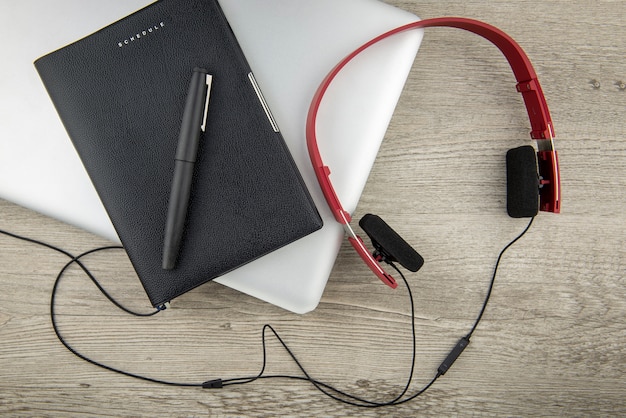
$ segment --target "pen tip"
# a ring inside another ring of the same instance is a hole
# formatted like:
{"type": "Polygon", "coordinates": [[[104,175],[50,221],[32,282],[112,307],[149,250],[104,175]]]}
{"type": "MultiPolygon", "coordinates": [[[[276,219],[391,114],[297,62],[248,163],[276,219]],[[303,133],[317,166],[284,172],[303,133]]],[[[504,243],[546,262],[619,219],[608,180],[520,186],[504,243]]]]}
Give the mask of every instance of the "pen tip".
{"type": "Polygon", "coordinates": [[[162,268],[165,270],[172,270],[175,266],[175,259],[172,257],[165,256],[162,261],[162,268]]]}

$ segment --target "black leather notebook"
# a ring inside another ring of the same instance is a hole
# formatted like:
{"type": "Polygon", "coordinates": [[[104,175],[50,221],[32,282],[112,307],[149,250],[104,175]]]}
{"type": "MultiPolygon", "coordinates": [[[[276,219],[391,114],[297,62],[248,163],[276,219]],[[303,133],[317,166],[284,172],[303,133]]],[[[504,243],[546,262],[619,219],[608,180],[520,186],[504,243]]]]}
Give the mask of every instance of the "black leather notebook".
{"type": "Polygon", "coordinates": [[[322,227],[322,221],[256,83],[243,54],[216,0],[161,0],[93,34],[36,60],[35,66],[80,157],[109,215],[152,304],[159,306],[195,287],[311,233],[322,227]],[[189,81],[194,67],[205,67],[213,77],[206,128],[198,153],[182,244],[175,269],[168,271],[161,268],[166,213],[174,166],[174,159],[189,81]]]}

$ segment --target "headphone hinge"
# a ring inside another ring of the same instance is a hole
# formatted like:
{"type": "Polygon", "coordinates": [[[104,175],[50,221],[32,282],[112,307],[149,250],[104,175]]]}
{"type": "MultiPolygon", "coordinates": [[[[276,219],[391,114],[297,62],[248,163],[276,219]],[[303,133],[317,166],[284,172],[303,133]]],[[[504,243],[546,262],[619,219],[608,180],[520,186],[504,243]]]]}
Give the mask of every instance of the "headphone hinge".
{"type": "Polygon", "coordinates": [[[535,77],[528,80],[516,83],[516,90],[522,94],[529,116],[532,128],[530,135],[533,140],[546,140],[554,138],[554,133],[546,102],[539,82],[535,77]]]}
{"type": "Polygon", "coordinates": [[[537,79],[534,78],[529,80],[517,83],[516,88],[517,91],[521,93],[532,91],[537,91],[537,79]]]}

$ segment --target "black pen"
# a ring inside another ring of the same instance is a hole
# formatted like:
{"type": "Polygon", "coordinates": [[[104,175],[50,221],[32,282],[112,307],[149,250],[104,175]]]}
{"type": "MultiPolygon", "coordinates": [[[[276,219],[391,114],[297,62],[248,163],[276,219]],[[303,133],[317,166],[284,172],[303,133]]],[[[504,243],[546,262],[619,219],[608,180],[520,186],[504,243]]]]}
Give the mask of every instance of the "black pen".
{"type": "Polygon", "coordinates": [[[201,134],[205,132],[212,77],[207,70],[195,67],[193,71],[185,106],[183,116],[175,158],[175,164],[168,208],[163,249],[162,268],[170,271],[175,267],[182,238],[190,196],[190,191],[199,142],[201,134]]]}

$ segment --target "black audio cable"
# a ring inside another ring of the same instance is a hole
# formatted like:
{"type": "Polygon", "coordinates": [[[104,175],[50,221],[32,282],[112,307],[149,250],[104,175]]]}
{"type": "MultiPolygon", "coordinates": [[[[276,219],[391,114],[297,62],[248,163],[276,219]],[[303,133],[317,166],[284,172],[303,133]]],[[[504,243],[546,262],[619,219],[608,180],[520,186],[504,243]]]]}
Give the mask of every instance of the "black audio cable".
{"type": "Polygon", "coordinates": [[[412,356],[410,369],[404,389],[391,400],[386,402],[371,401],[351,394],[314,378],[304,367],[295,354],[272,326],[268,324],[264,325],[262,331],[262,348],[263,352],[262,363],[259,373],[253,376],[222,379],[213,379],[200,383],[175,382],[143,376],[114,368],[94,360],[76,350],[66,341],[59,328],[55,311],[58,286],[67,269],[73,264],[77,264],[105,297],[121,310],[134,316],[151,317],[162,311],[158,309],[147,313],[136,312],[123,306],[105,290],[82,261],[84,257],[97,252],[124,249],[120,246],[106,246],[90,250],[75,256],[60,248],[41,241],[11,233],[0,229],[0,234],[42,246],[58,252],[70,258],[58,274],[51,293],[50,314],[52,325],[57,338],[72,354],[89,363],[107,370],[130,377],[154,383],[173,386],[215,389],[251,383],[260,379],[288,379],[308,382],[325,395],[340,402],[355,406],[371,408],[403,404],[412,400],[421,395],[433,385],[438,378],[444,375],[468,345],[483,316],[492,293],[499,264],[505,252],[514,244],[525,235],[532,225],[534,218],[531,218],[524,230],[501,250],[498,256],[482,307],[469,333],[462,337],[438,368],[433,378],[419,390],[407,396],[414,376],[416,356],[415,310],[414,301],[410,286],[403,273],[390,261],[384,260],[398,272],[407,289],[411,310],[412,356]],[[266,343],[268,332],[274,336],[296,364],[302,373],[302,376],[288,375],[265,375],[267,361],[267,347],[266,343]]]}

